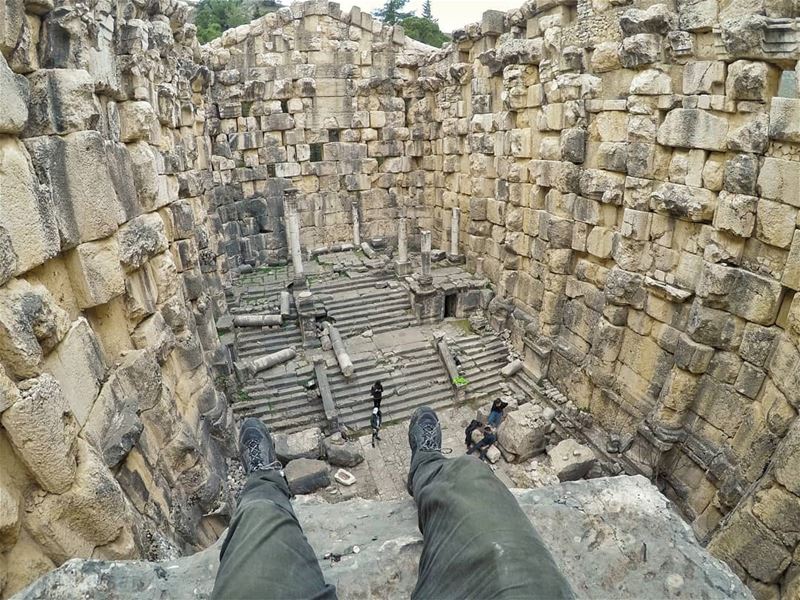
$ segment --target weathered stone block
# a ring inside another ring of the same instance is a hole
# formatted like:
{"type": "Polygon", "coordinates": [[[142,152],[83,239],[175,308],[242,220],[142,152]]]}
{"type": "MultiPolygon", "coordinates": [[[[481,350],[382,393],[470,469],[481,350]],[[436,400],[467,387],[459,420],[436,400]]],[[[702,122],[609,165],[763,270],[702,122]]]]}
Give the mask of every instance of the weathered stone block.
{"type": "Polygon", "coordinates": [[[70,279],[80,308],[88,308],[106,303],[125,292],[124,279],[124,273],[120,263],[119,245],[114,237],[82,244],[67,254],[66,258],[70,279]]]}
{"type": "Polygon", "coordinates": [[[756,113],[743,125],[735,129],[729,129],[728,138],[728,148],[732,151],[762,154],[766,152],[768,146],[769,118],[766,113],[756,113]]]}
{"type": "Polygon", "coordinates": [[[30,85],[30,98],[29,119],[24,132],[24,137],[58,134],[65,134],[88,129],[97,129],[100,116],[98,103],[94,95],[94,80],[87,71],[78,69],[41,69],[31,74],[28,78],[30,85]]]}
{"type": "Polygon", "coordinates": [[[160,363],[163,363],[175,347],[176,343],[176,339],[174,333],[167,324],[160,312],[156,313],[142,321],[131,334],[131,338],[136,348],[141,349],[153,349],[160,363]]]}
{"type": "Polygon", "coordinates": [[[138,269],[148,260],[154,256],[166,250],[168,246],[163,221],[157,213],[150,213],[138,217],[130,221],[121,227],[117,235],[120,259],[126,270],[130,271],[138,269]]]}
{"type": "Polygon", "coordinates": [[[167,204],[169,200],[167,196],[159,193],[159,183],[155,151],[150,145],[143,141],[133,144],[128,144],[127,147],[130,157],[134,184],[137,192],[139,202],[143,210],[149,212],[167,204]]]}
{"type": "Polygon", "coordinates": [[[125,216],[116,194],[115,187],[107,166],[108,161],[103,137],[96,131],[80,131],[63,137],[48,136],[26,139],[25,143],[33,158],[38,178],[49,187],[61,238],[62,250],[74,247],[80,243],[96,240],[111,235],[124,220],[125,216]]]}
{"type": "Polygon", "coordinates": [[[4,136],[0,138],[0,226],[4,231],[2,237],[4,250],[0,259],[3,264],[0,271],[5,273],[6,278],[14,274],[21,274],[47,261],[59,252],[60,244],[58,229],[49,200],[36,182],[30,157],[24,146],[15,138],[4,136]]]}
{"type": "Polygon", "coordinates": [[[573,481],[583,478],[597,463],[597,459],[593,451],[587,446],[579,444],[576,440],[570,438],[562,441],[553,448],[549,453],[551,464],[558,477],[559,481],[573,481]]]}
{"type": "Polygon", "coordinates": [[[717,208],[714,214],[713,224],[716,229],[727,231],[741,237],[749,237],[755,225],[755,219],[756,207],[759,199],[755,197],[741,194],[733,194],[723,191],[719,195],[717,208]]]}
{"type": "Polygon", "coordinates": [[[651,207],[657,212],[690,221],[711,221],[716,205],[717,199],[714,193],[706,189],[680,185],[664,183],[652,193],[650,197],[651,207]]]}
{"type": "Polygon", "coordinates": [[[55,378],[47,373],[37,378],[25,380],[20,385],[21,398],[3,413],[0,420],[8,434],[15,451],[43,489],[54,494],[64,493],[71,487],[76,475],[76,446],[79,427],[59,385],[55,378]]]}
{"type": "Polygon", "coordinates": [[[777,281],[744,270],[717,264],[705,263],[697,287],[697,295],[705,300],[710,307],[727,310],[744,319],[764,325],[768,325],[773,323],[779,309],[783,294],[782,286],[777,281]]]}
{"type": "Polygon", "coordinates": [[[284,434],[278,433],[274,435],[274,439],[276,454],[279,460],[285,464],[298,458],[317,459],[321,457],[323,435],[321,429],[317,427],[313,427],[302,431],[290,434],[284,434]]]}
{"type": "Polygon", "coordinates": [[[643,33],[630,36],[623,39],[620,49],[620,61],[623,66],[627,68],[633,68],[644,65],[659,62],[661,57],[661,36],[643,33]]]}
{"type": "Polygon", "coordinates": [[[28,118],[28,108],[27,104],[28,88],[27,80],[11,71],[4,57],[0,52],[0,103],[4,108],[0,117],[0,133],[16,134],[22,131],[28,118]]]}
{"type": "Polygon", "coordinates": [[[141,101],[129,101],[116,104],[119,116],[120,134],[120,140],[123,142],[135,142],[141,140],[149,141],[151,129],[155,125],[156,121],[155,113],[152,106],[149,102],[141,101]]]}
{"type": "Polygon", "coordinates": [[[293,494],[309,494],[319,489],[330,485],[330,478],[328,465],[324,461],[305,458],[299,458],[292,461],[285,467],[284,471],[289,487],[293,494]]]}
{"type": "Polygon", "coordinates": [[[721,61],[690,61],[684,66],[683,73],[683,93],[687,95],[700,94],[712,94],[720,91],[725,82],[725,63],[721,61]]]}
{"type": "Polygon", "coordinates": [[[74,557],[90,557],[97,546],[107,544],[120,536],[129,519],[127,506],[121,488],[100,457],[87,442],[78,438],[78,464],[74,484],[59,495],[50,495],[40,492],[36,493],[29,503],[26,523],[32,536],[55,560],[64,561],[74,557]]]}
{"type": "Polygon", "coordinates": [[[113,468],[126,456],[138,439],[143,429],[140,413],[153,408],[158,402],[162,389],[161,371],[156,360],[155,353],[147,350],[136,350],[126,354],[105,383],[89,413],[82,431],[83,437],[93,445],[101,454],[106,465],[113,468]]]}
{"type": "Polygon", "coordinates": [[[49,352],[64,336],[69,328],[68,314],[56,304],[48,291],[42,286],[32,286],[23,280],[12,280],[0,289],[0,358],[10,374],[18,378],[31,377],[40,374],[40,364],[45,352],[49,352]]]}
{"type": "Polygon", "coordinates": [[[756,183],[758,171],[758,160],[755,156],[747,154],[739,154],[726,161],[724,170],[723,183],[724,189],[732,193],[755,195],[756,191],[756,183]]]}
{"type": "Polygon", "coordinates": [[[353,467],[363,462],[364,458],[363,450],[358,442],[350,441],[345,442],[342,438],[340,434],[334,434],[336,435],[323,439],[323,449],[327,462],[332,465],[344,467],[353,467]]]}
{"type": "Polygon", "coordinates": [[[106,367],[97,338],[86,319],[81,318],[74,322],[68,333],[61,342],[45,359],[44,368],[58,379],[74,416],[79,426],[83,426],[99,392],[105,376],[106,367]]]}
{"type": "Polygon", "coordinates": [[[759,198],[757,206],[757,224],[756,237],[765,243],[781,248],[787,248],[791,245],[795,230],[795,223],[797,215],[797,209],[782,203],[759,198]]]}
{"type": "Polygon", "coordinates": [[[524,461],[539,453],[544,452],[545,436],[549,422],[542,416],[542,406],[530,403],[522,405],[519,409],[506,414],[500,426],[498,432],[498,442],[504,452],[512,454],[515,461],[524,461]]]}
{"type": "Polygon", "coordinates": [[[770,138],[782,141],[800,143],[800,98],[790,98],[774,97],[771,102],[770,109],[770,117],[769,132],[770,138]]]}
{"type": "Polygon", "coordinates": [[[697,148],[709,150],[725,150],[728,127],[727,120],[713,115],[700,109],[685,109],[679,108],[669,112],[658,130],[657,137],[658,143],[663,145],[690,148],[697,148]]]}
{"type": "Polygon", "coordinates": [[[768,157],[766,157],[762,165],[757,182],[757,187],[759,195],[766,198],[782,201],[793,206],[800,207],[800,165],[795,161],[789,161],[768,157]]]}

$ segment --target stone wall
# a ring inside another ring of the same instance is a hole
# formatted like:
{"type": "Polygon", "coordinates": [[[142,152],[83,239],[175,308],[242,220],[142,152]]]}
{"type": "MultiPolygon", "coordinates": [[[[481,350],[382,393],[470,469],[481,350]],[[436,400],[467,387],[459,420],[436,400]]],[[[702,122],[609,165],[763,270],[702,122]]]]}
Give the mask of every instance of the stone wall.
{"type": "Polygon", "coordinates": [[[427,58],[402,93],[425,111],[437,167],[432,218],[435,238],[446,248],[451,207],[461,207],[463,249],[470,269],[480,268],[497,286],[498,295],[514,300],[515,312],[507,321],[531,368],[550,379],[577,406],[592,413],[599,427],[633,445],[625,454],[641,471],[659,478],[699,535],[733,566],[759,597],[772,598],[798,585],[798,447],[786,434],[797,425],[800,326],[800,232],[796,229],[800,196],[800,97],[796,84],[800,43],[800,13],[796,4],[720,2],[636,3],[537,0],[507,14],[488,11],[481,22],[455,33],[456,46],[427,58]]]}
{"type": "Polygon", "coordinates": [[[354,242],[353,219],[358,223],[360,239],[397,238],[397,215],[405,214],[416,232],[417,218],[424,215],[434,173],[412,172],[414,163],[433,160],[429,138],[406,123],[406,104],[400,94],[402,81],[412,78],[417,55],[430,49],[405,37],[400,27],[388,27],[356,8],[346,14],[329,2],[298,3],[231,31],[207,46],[206,62],[214,72],[207,132],[215,183],[214,200],[225,234],[225,247],[232,262],[256,264],[286,260],[286,235],[283,225],[282,189],[290,185],[300,189],[299,210],[303,250],[354,242]]]}
{"type": "Polygon", "coordinates": [[[206,168],[204,74],[193,62],[200,57],[193,26],[185,25],[187,6],[171,1],[94,3],[0,0],[0,596],[6,597],[37,576],[72,557],[162,557],[208,545],[216,539],[221,525],[210,514],[226,501],[224,452],[230,416],[225,397],[216,392],[208,364],[225,361],[213,322],[227,308],[218,276],[217,231],[205,210],[212,179],[206,168]]]}
{"type": "Polygon", "coordinates": [[[489,10],[481,21],[454,33],[455,44],[439,51],[419,51],[395,29],[380,28],[357,10],[345,15],[333,2],[305,2],[229,33],[210,47],[209,64],[217,76],[210,92],[221,120],[210,128],[215,178],[226,185],[224,214],[235,260],[260,261],[284,257],[285,234],[280,231],[280,188],[290,182],[305,193],[303,247],[352,241],[350,203],[358,202],[364,236],[392,236],[397,207],[412,211],[411,232],[430,227],[437,247],[448,250],[453,207],[460,208],[460,254],[492,280],[500,298],[513,301],[505,322],[532,370],[548,378],[607,434],[620,438],[628,462],[657,479],[685,513],[696,534],[729,562],[760,597],[771,598],[796,586],[800,552],[793,534],[800,515],[796,484],[784,481],[798,450],[787,433],[797,425],[800,301],[798,212],[800,201],[800,104],[797,81],[800,16],[796,4],[700,1],[672,3],[538,0],[506,14],[489,10]],[[241,204],[257,202],[264,219],[241,204]]]}

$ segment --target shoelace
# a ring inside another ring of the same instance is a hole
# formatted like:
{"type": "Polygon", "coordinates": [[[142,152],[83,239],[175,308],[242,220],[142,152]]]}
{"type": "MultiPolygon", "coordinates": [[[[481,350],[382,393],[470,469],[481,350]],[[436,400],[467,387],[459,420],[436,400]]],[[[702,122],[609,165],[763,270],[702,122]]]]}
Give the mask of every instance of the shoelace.
{"type": "Polygon", "coordinates": [[[422,432],[422,440],[419,449],[424,451],[441,450],[441,443],[439,437],[439,431],[438,424],[428,422],[421,424],[422,432]]]}
{"type": "Polygon", "coordinates": [[[263,459],[260,449],[258,440],[253,439],[248,442],[248,452],[251,472],[258,470],[263,471],[277,469],[279,470],[283,468],[282,464],[277,460],[265,465],[263,459]]]}

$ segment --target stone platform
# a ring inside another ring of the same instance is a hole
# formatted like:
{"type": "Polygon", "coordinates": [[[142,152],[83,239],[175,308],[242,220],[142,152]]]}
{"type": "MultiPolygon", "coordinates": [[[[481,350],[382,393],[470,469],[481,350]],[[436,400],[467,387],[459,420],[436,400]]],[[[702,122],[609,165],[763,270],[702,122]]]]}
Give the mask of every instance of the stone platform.
{"type": "MultiPolygon", "coordinates": [[[[518,501],[536,527],[580,599],[620,598],[645,598],[655,600],[671,598],[724,599],[752,599],[752,595],[723,562],[711,557],[696,541],[690,529],[670,507],[670,503],[644,478],[623,476],[582,481],[529,490],[515,490],[518,501]]],[[[408,598],[415,583],[421,542],[415,506],[410,498],[391,501],[355,499],[332,505],[308,497],[295,500],[295,510],[321,563],[326,580],[336,585],[340,599],[373,598],[408,598]]],[[[218,563],[219,543],[203,552],[171,562],[71,560],[14,596],[14,600],[58,600],[136,598],[140,600],[159,600],[163,598],[209,598],[218,563]]]]}

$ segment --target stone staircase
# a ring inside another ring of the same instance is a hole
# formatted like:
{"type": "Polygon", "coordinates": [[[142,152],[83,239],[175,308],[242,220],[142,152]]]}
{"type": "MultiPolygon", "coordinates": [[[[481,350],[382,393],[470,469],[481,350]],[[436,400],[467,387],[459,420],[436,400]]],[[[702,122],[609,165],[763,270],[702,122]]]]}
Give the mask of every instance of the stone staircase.
{"type": "Polygon", "coordinates": [[[466,378],[469,383],[466,389],[466,399],[472,400],[498,393],[500,388],[500,384],[507,381],[500,373],[500,369],[508,363],[508,351],[500,338],[496,336],[479,336],[475,335],[457,338],[450,345],[451,352],[455,354],[461,362],[461,368],[462,376],[466,378]]]}
{"type": "Polygon", "coordinates": [[[375,381],[380,379],[385,387],[381,408],[385,423],[408,419],[417,407],[428,405],[436,409],[451,406],[454,400],[454,394],[446,373],[434,348],[430,344],[422,343],[417,345],[406,347],[395,355],[398,359],[394,365],[380,364],[372,357],[361,357],[354,360],[355,374],[347,380],[336,367],[328,369],[328,376],[334,398],[338,408],[341,422],[351,428],[360,429],[369,427],[372,406],[370,388],[375,381]]]}
{"type": "Polygon", "coordinates": [[[370,273],[358,278],[351,278],[343,275],[338,278],[311,284],[311,288],[317,294],[325,296],[325,305],[343,337],[354,337],[369,329],[375,334],[408,327],[416,323],[406,291],[393,276],[376,273],[370,273]],[[387,285],[380,289],[375,285],[387,285]]]}

